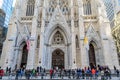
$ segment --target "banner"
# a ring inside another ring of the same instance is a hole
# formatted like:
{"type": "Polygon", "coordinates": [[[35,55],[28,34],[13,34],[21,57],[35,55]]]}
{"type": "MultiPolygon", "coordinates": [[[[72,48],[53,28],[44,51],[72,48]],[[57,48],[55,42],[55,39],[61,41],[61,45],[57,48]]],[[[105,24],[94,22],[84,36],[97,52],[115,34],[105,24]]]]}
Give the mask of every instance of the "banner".
{"type": "Polygon", "coordinates": [[[87,36],[85,36],[84,40],[84,44],[87,50],[89,50],[89,45],[87,36]]]}

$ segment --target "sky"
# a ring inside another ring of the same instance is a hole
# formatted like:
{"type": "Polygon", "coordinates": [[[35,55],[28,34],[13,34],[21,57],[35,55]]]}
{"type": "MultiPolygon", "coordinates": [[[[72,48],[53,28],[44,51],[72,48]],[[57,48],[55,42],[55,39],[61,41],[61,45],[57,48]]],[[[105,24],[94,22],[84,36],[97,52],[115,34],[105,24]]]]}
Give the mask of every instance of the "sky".
{"type": "MultiPolygon", "coordinates": [[[[2,7],[3,1],[4,0],[0,0],[0,9],[2,7]]],[[[14,8],[16,1],[17,0],[14,0],[12,7],[13,6],[14,8]]]]}
{"type": "Polygon", "coordinates": [[[0,0],[0,9],[2,6],[3,0],[0,0]]]}
{"type": "Polygon", "coordinates": [[[17,0],[14,0],[12,7],[13,6],[14,8],[16,1],[17,0]]]}

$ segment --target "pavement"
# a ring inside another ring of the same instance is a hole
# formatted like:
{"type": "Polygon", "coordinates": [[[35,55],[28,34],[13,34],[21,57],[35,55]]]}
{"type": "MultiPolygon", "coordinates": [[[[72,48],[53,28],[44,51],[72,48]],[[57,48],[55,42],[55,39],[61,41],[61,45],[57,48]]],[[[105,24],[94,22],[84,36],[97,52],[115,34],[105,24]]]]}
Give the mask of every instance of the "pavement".
{"type": "MultiPolygon", "coordinates": [[[[51,77],[47,76],[42,79],[41,78],[40,76],[36,77],[33,77],[29,79],[31,80],[107,80],[105,79],[101,79],[101,77],[99,77],[96,79],[95,78],[93,79],[89,78],[89,79],[84,78],[86,79],[69,79],[68,77],[64,77],[63,79],[59,77],[55,77],[52,79],[49,78],[51,77]]],[[[5,76],[1,79],[0,80],[15,80],[15,76],[5,76]]],[[[109,80],[120,80],[120,77],[112,77],[112,79],[106,79],[109,80]]],[[[22,78],[20,77],[19,76],[18,80],[27,80],[26,77],[23,76],[22,78]]]]}

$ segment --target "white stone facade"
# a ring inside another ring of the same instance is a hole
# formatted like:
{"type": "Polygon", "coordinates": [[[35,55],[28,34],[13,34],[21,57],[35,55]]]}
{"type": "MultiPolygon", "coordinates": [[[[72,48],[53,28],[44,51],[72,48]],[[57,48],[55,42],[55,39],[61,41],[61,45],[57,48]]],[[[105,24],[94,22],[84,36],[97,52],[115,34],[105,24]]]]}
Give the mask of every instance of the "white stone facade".
{"type": "Polygon", "coordinates": [[[88,1],[84,0],[19,0],[16,5],[13,16],[12,17],[9,25],[7,37],[5,42],[4,43],[3,50],[0,62],[0,66],[4,68],[8,67],[12,67],[13,70],[17,64],[17,68],[20,68],[22,60],[23,50],[24,45],[25,47],[27,35],[28,37],[29,35],[30,44],[30,48],[27,54],[27,62],[25,62],[26,68],[29,69],[36,68],[37,66],[41,66],[47,69],[54,67],[58,64],[56,63],[52,63],[54,62],[53,57],[54,52],[59,55],[59,54],[63,56],[63,58],[59,58],[63,61],[61,63],[62,67],[67,68],[65,69],[72,68],[82,68],[86,66],[89,66],[90,60],[94,62],[97,65],[106,65],[110,67],[111,69],[115,65],[116,67],[120,67],[118,64],[118,59],[116,51],[111,34],[111,31],[109,22],[107,19],[104,5],[102,1],[100,0],[92,0],[88,1]],[[84,40],[86,36],[88,38],[88,42],[86,43],[85,44],[84,40]],[[95,54],[90,57],[90,52],[95,54]],[[90,48],[90,45],[94,46],[92,47],[94,48],[90,48]],[[31,7],[28,6],[31,5],[31,7]],[[92,50],[89,49],[94,49],[92,50]]]}

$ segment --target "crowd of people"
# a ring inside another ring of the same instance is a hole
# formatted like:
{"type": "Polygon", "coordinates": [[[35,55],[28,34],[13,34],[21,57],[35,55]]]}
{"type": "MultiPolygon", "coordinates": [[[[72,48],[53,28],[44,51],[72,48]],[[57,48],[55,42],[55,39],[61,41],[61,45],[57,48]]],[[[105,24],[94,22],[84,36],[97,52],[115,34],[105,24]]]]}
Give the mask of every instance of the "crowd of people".
{"type": "MultiPolygon", "coordinates": [[[[78,68],[79,69],[70,69],[64,70],[66,69],[61,69],[55,70],[57,69],[51,69],[49,73],[50,73],[50,78],[53,78],[57,76],[58,78],[58,76],[63,79],[64,76],[67,76],[70,80],[71,78],[74,79],[86,79],[84,78],[89,79],[91,78],[96,79],[100,76],[101,78],[101,80],[106,79],[111,79],[112,77],[111,76],[112,74],[110,69],[108,68],[110,67],[104,66],[104,67],[99,65],[96,67],[94,66],[90,67],[86,67],[82,69],[78,68]]],[[[116,76],[119,77],[119,70],[115,68],[117,67],[114,67],[114,72],[115,70],[114,74],[118,75],[116,76]]]]}
{"type": "MultiPolygon", "coordinates": [[[[106,79],[111,79],[112,74],[111,73],[111,69],[110,71],[109,67],[105,66],[104,67],[99,65],[97,67],[93,66],[94,67],[86,67],[82,69],[78,68],[79,69],[67,69],[61,68],[63,69],[55,68],[49,70],[45,70],[47,69],[40,67],[35,68],[37,69],[27,70],[24,68],[19,69],[15,70],[15,79],[18,80],[18,78],[22,78],[22,76],[25,76],[27,80],[29,80],[31,78],[41,76],[41,80],[42,79],[49,75],[49,76],[51,79],[55,78],[59,78],[63,79],[64,77],[68,77],[70,79],[86,79],[84,78],[88,79],[92,78],[97,79],[99,77],[101,77],[102,80],[105,78],[106,79]]],[[[7,68],[5,72],[4,71],[4,70],[0,68],[0,78],[3,78],[1,77],[5,75],[3,74],[7,74],[11,75],[12,73],[11,68],[7,68]]],[[[119,76],[119,71],[114,65],[114,70],[116,75],[117,75],[118,78],[119,76]]]]}

